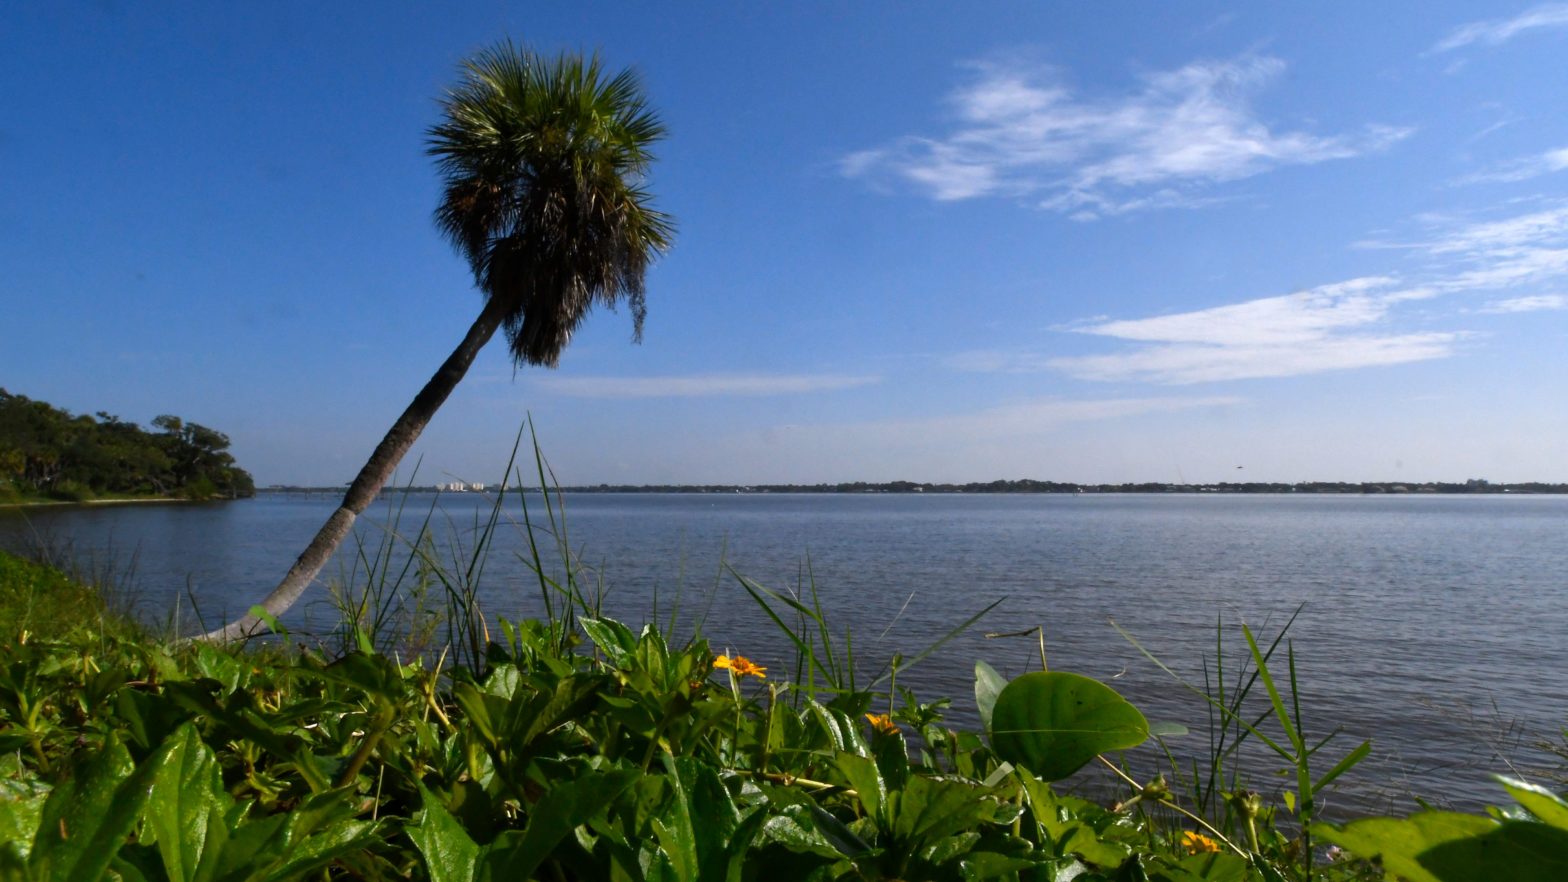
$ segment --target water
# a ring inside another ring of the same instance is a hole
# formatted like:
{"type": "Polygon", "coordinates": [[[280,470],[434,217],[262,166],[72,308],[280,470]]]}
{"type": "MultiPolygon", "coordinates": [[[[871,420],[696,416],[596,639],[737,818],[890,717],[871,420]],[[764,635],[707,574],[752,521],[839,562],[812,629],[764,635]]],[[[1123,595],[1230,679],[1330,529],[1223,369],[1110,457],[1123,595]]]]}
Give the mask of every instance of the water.
{"type": "MultiPolygon", "coordinates": [[[[836,626],[853,628],[856,653],[871,668],[896,650],[911,654],[993,600],[1005,599],[996,611],[903,678],[926,698],[953,697],[955,718],[973,721],[972,665],[983,657],[1009,677],[1039,666],[1035,638],[986,639],[983,634],[1044,626],[1050,666],[1109,680],[1154,719],[1184,723],[1194,732],[1171,743],[1181,752],[1205,752],[1205,708],[1111,628],[1111,617],[1180,674],[1202,682],[1204,659],[1214,657],[1216,620],[1224,620],[1227,654],[1243,649],[1240,622],[1270,636],[1301,606],[1293,628],[1309,734],[1343,730],[1319,771],[1364,739],[1374,739],[1374,758],[1348,777],[1331,801],[1341,807],[1410,809],[1412,796],[1471,809],[1500,796],[1485,774],[1536,759],[1527,744],[1568,724],[1568,497],[1087,495],[581,495],[568,500],[569,541],[604,577],[612,613],[634,622],[679,595],[687,613],[707,611],[705,631],[716,646],[742,652],[781,671],[786,647],[723,564],[776,590],[802,586],[807,565],[836,626]]],[[[71,539],[76,554],[133,563],[146,614],[162,618],[182,593],[196,600],[209,622],[245,608],[274,584],[336,503],[324,497],[268,495],[230,504],[101,507],[0,512],[0,545],[19,545],[35,535],[71,539]]],[[[507,615],[538,614],[537,587],[516,556],[526,547],[519,528],[503,527],[485,573],[485,608],[507,615]]],[[[443,496],[437,531],[467,544],[489,504],[475,495],[443,496]]],[[[1255,787],[1274,790],[1276,762],[1254,755],[1255,787]]],[[[413,496],[402,527],[415,529],[432,497],[413,496]]],[[[302,627],[331,618],[318,604],[293,616],[302,627]]],[[[1151,774],[1158,756],[1146,749],[1135,756],[1151,774]]],[[[382,533],[363,518],[361,534],[373,544],[382,533]]],[[[366,517],[385,524],[384,504],[366,517]]]]}

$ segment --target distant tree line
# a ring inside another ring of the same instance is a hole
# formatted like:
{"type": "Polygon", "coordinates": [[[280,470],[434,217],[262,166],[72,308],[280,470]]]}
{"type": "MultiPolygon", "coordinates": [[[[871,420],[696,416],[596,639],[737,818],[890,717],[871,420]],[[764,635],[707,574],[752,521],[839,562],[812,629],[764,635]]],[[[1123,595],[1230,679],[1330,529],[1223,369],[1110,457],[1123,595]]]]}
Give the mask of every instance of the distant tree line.
{"type": "Polygon", "coordinates": [[[228,450],[231,440],[221,432],[168,414],[155,417],[152,432],[102,411],[95,416],[79,415],[0,389],[0,498],[40,497],[79,501],[103,495],[179,497],[197,499],[250,497],[255,493],[252,477],[237,465],[228,450]]]}
{"type": "Polygon", "coordinates": [[[582,493],[889,493],[1274,493],[1429,494],[1472,494],[1529,493],[1568,494],[1568,484],[1541,482],[1493,483],[1483,479],[1472,479],[1462,482],[1336,482],[1320,481],[1289,483],[1281,482],[1222,482],[1199,484],[1151,482],[1108,484],[1092,484],[1021,479],[965,483],[923,483],[907,481],[822,483],[817,484],[695,485],[615,485],[607,484],[561,487],[563,491],[582,493]]]}

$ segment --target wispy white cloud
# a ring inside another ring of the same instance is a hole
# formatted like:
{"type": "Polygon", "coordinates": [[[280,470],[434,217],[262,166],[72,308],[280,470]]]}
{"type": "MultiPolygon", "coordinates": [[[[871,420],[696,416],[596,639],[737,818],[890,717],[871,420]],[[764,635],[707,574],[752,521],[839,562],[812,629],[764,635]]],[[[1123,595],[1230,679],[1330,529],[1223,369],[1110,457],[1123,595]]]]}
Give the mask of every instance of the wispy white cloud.
{"type": "MultiPolygon", "coordinates": [[[[1400,329],[1394,326],[1400,304],[1448,295],[1564,284],[1568,279],[1568,201],[1495,219],[1467,221],[1446,216],[1421,217],[1428,235],[1409,242],[1376,242],[1374,246],[1413,252],[1425,261],[1413,274],[1414,284],[1391,275],[1367,276],[1291,294],[1177,314],[1126,320],[1094,320],[1069,330],[1141,344],[1116,353],[1052,358],[1029,352],[982,351],[961,354],[947,360],[955,369],[1000,372],[1059,370],[1083,379],[1178,384],[1299,375],[1450,357],[1468,332],[1400,329]]],[[[1568,308],[1568,296],[1557,293],[1528,293],[1453,312],[1514,313],[1568,308]]]]}
{"type": "Polygon", "coordinates": [[[1533,295],[1490,302],[1478,311],[1495,314],[1510,314],[1539,311],[1568,309],[1568,296],[1553,294],[1547,295],[1533,295]]]}
{"type": "Polygon", "coordinates": [[[1559,148],[1536,155],[1508,161],[1489,169],[1460,178],[1456,184],[1509,183],[1527,180],[1563,170],[1568,170],[1568,148],[1559,148]]]}
{"type": "MultiPolygon", "coordinates": [[[[1416,218],[1426,229],[1425,234],[1409,240],[1380,239],[1357,242],[1357,247],[1408,251],[1426,255],[1429,264],[1422,271],[1427,285],[1442,293],[1495,289],[1556,282],[1568,275],[1568,202],[1560,202],[1493,220],[1474,221],[1440,214],[1416,218]]],[[[1536,199],[1522,201],[1540,204],[1536,199]]]]}
{"type": "Polygon", "coordinates": [[[1365,329],[1382,321],[1395,303],[1429,297],[1435,292],[1425,288],[1402,288],[1394,277],[1379,276],[1354,279],[1292,294],[1173,315],[1096,323],[1077,330],[1147,345],[1119,353],[1049,359],[1044,364],[1084,379],[1178,384],[1299,375],[1433,359],[1451,355],[1458,333],[1368,333],[1365,329]]]}
{"type": "Polygon", "coordinates": [[[1494,220],[1463,222],[1439,219],[1432,235],[1420,240],[1395,246],[1423,253],[1433,261],[1426,271],[1433,287],[1446,293],[1511,288],[1522,286],[1559,283],[1568,273],[1568,202],[1494,220]]]}
{"type": "Polygon", "coordinates": [[[1435,254],[1514,254],[1526,249],[1564,242],[1568,237],[1568,203],[1497,220],[1456,224],[1436,237],[1412,246],[1435,254]]]}
{"type": "Polygon", "coordinates": [[[1103,381],[1139,381],[1174,385],[1246,379],[1290,377],[1331,371],[1391,365],[1448,357],[1460,335],[1453,333],[1430,332],[1398,335],[1328,335],[1288,345],[1154,345],[1126,353],[1054,359],[1052,365],[1078,378],[1103,381]]]}
{"type": "Polygon", "coordinates": [[[879,376],[821,375],[716,374],[709,375],[626,377],[577,377],[545,376],[533,378],[533,382],[549,392],[570,397],[634,399],[649,398],[741,396],[765,396],[833,391],[865,386],[881,382],[879,376]]]}
{"type": "Polygon", "coordinates": [[[840,161],[845,176],[903,183],[932,198],[947,201],[993,196],[1038,198],[1040,206],[1085,220],[1132,211],[1196,205],[1213,200],[1203,191],[1213,184],[1254,176],[1275,167],[1344,159],[1385,148],[1411,133],[1411,129],[1374,124],[1357,133],[1321,136],[1301,131],[1276,131],[1254,113],[1248,98],[1283,71],[1285,63],[1272,57],[1246,57],[1230,61],[1196,62],[1175,70],[1146,75],[1133,93],[1105,98],[1080,98],[1049,69],[996,64],[977,65],[978,79],[950,97],[957,124],[943,136],[907,136],[884,146],[851,154],[840,161]]]}
{"type": "Polygon", "coordinates": [[[1523,33],[1535,30],[1568,27],[1568,4],[1553,3],[1537,6],[1511,18],[1477,21],[1458,27],[1432,47],[1431,52],[1441,53],[1476,44],[1491,46],[1500,45],[1523,33]]]}
{"type": "Polygon", "coordinates": [[[1187,343],[1226,346],[1260,346],[1300,343],[1318,339],[1343,328],[1363,325],[1380,319],[1387,312],[1389,297],[1382,292],[1398,283],[1394,277],[1380,276],[1354,279],[1284,296],[1272,297],[1192,312],[1134,320],[1102,322],[1079,330],[1086,333],[1145,342],[1187,343]]]}

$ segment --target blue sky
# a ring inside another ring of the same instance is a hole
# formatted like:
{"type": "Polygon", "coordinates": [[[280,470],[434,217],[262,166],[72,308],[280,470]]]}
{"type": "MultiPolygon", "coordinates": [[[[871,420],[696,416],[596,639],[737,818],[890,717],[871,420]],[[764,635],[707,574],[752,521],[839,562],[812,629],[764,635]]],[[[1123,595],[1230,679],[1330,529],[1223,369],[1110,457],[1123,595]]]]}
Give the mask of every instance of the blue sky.
{"type": "Polygon", "coordinates": [[[611,66],[636,66],[670,130],[649,185],[680,224],[676,248],[650,272],[645,343],[632,346],[628,314],[595,314],[554,371],[514,368],[493,343],[414,449],[425,479],[495,480],[522,418],[529,412],[563,483],[1042,479],[1099,481],[1568,479],[1568,65],[1568,3],[1243,4],[463,4],[440,10],[400,4],[9,4],[0,15],[0,266],[0,386],[81,412],[105,410],[142,423],[168,411],[225,430],[260,483],[343,483],[478,314],[480,295],[429,219],[438,189],[422,140],[461,58],[505,36],[545,51],[598,49],[611,66]]]}

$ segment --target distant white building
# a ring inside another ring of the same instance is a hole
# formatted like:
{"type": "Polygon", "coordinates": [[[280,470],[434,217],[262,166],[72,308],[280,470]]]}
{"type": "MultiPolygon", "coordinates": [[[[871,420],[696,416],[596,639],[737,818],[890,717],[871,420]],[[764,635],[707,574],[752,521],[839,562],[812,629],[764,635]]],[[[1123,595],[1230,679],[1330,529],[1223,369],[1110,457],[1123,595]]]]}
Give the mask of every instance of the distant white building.
{"type": "Polygon", "coordinates": [[[445,483],[437,483],[436,490],[444,492],[482,492],[486,489],[487,485],[483,483],[468,483],[461,481],[454,481],[445,483]]]}

